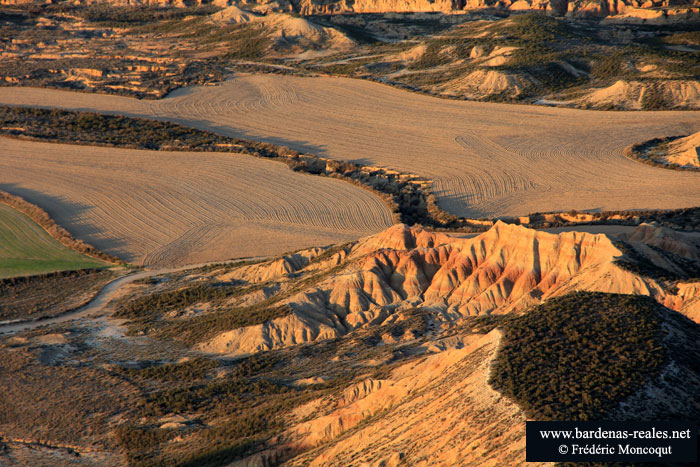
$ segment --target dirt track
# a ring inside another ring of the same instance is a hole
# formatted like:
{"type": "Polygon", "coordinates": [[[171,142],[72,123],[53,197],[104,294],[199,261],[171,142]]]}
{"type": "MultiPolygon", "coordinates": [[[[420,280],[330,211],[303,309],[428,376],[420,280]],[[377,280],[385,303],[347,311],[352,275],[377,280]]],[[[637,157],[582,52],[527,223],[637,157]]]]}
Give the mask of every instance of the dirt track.
{"type": "Polygon", "coordinates": [[[381,200],[367,191],[342,181],[295,173],[282,164],[237,154],[211,153],[159,152],[29,142],[0,138],[0,187],[46,209],[53,218],[77,237],[105,251],[137,264],[164,266],[198,263],[243,257],[272,255],[308,246],[324,245],[354,239],[377,232],[392,224],[390,212],[381,200]]]}
{"type": "Polygon", "coordinates": [[[470,216],[522,215],[534,212],[575,209],[586,210],[678,208],[700,204],[700,174],[677,172],[646,166],[622,157],[622,149],[630,143],[664,135],[685,134],[700,130],[700,112],[602,112],[517,105],[451,101],[424,96],[365,81],[336,78],[303,78],[273,75],[239,75],[222,85],[180,89],[161,101],[142,101],[120,97],[27,88],[0,88],[0,103],[100,111],[160,118],[226,134],[285,145],[332,158],[354,160],[416,173],[432,180],[441,206],[453,213],[470,216]]]}

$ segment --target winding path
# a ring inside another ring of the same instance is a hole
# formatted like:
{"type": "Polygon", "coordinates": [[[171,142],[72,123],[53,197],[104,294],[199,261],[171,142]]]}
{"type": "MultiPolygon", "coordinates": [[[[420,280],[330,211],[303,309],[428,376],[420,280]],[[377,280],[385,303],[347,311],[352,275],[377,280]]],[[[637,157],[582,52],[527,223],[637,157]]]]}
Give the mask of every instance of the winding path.
{"type": "Polygon", "coordinates": [[[86,304],[72,311],[67,312],[55,317],[28,321],[22,321],[12,322],[5,324],[0,324],[0,335],[13,334],[26,331],[44,326],[56,324],[97,315],[103,310],[119,292],[121,289],[137,280],[160,275],[173,273],[187,270],[200,268],[214,263],[203,263],[203,264],[148,270],[144,270],[116,278],[108,283],[86,304]]]}

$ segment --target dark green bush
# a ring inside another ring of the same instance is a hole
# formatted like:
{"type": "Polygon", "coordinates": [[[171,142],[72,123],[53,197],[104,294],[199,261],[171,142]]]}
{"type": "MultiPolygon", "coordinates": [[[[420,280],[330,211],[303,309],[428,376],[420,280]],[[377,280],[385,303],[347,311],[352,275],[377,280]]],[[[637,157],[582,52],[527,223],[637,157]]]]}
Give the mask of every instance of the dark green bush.
{"type": "Polygon", "coordinates": [[[502,346],[493,364],[490,380],[492,386],[517,402],[531,419],[544,420],[594,420],[604,418],[621,400],[639,389],[660,371],[665,353],[661,338],[660,313],[663,307],[649,297],[583,292],[576,292],[564,297],[550,300],[506,324],[502,346]]]}

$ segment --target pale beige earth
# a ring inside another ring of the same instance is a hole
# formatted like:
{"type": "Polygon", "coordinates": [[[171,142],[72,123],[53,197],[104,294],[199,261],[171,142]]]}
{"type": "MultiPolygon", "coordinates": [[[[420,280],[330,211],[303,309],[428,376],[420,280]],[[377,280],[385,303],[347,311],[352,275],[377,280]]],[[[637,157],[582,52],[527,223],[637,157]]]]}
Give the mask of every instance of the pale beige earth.
{"type": "Polygon", "coordinates": [[[392,224],[391,213],[382,201],[368,191],[345,182],[293,172],[283,164],[239,154],[200,152],[176,152],[148,151],[32,142],[0,138],[0,187],[46,209],[53,218],[77,237],[104,251],[136,264],[163,266],[200,263],[235,258],[276,254],[313,245],[323,245],[350,240],[381,230],[392,224]]]}
{"type": "Polygon", "coordinates": [[[639,110],[644,108],[644,101],[649,93],[657,92],[665,102],[673,102],[673,106],[679,108],[698,108],[700,104],[700,82],[687,80],[671,80],[661,83],[655,91],[653,85],[637,81],[629,81],[620,80],[612,85],[594,90],[578,101],[585,106],[603,107],[608,106],[633,110],[639,110]]]}
{"type": "Polygon", "coordinates": [[[670,144],[665,158],[667,162],[683,166],[700,168],[700,132],[699,132],[680,139],[670,144]]]}
{"type": "Polygon", "coordinates": [[[300,17],[295,17],[280,13],[272,13],[264,15],[259,15],[250,11],[243,10],[234,5],[223,9],[211,16],[211,21],[215,24],[232,24],[253,23],[269,29],[272,33],[272,38],[279,44],[306,46],[317,45],[323,45],[325,55],[352,47],[355,43],[346,35],[334,28],[325,27],[300,17]]]}
{"type": "Polygon", "coordinates": [[[0,88],[0,103],[85,110],[164,119],[219,133],[274,143],[331,158],[351,160],[413,173],[434,181],[434,190],[441,207],[453,213],[470,217],[524,215],[535,212],[582,210],[657,209],[697,206],[700,195],[700,174],[667,171],[627,159],[621,154],[626,146],[655,137],[694,133],[700,130],[700,112],[686,111],[654,112],[608,112],[437,99],[372,82],[340,78],[308,78],[274,75],[238,75],[221,85],[181,89],[158,101],[141,101],[130,98],[34,88],[0,88]]]}
{"type": "MultiPolygon", "coordinates": [[[[518,406],[501,395],[488,384],[489,370],[500,341],[500,331],[493,331],[486,335],[475,335],[458,348],[451,348],[398,368],[385,380],[368,379],[345,390],[344,395],[330,411],[316,409],[327,404],[312,401],[314,417],[309,421],[298,424],[280,436],[279,444],[285,447],[310,450],[287,462],[291,465],[332,466],[367,465],[388,467],[401,465],[422,466],[497,466],[522,464],[525,453],[525,416],[518,406]]],[[[246,459],[238,465],[251,465],[256,459],[246,459]]],[[[260,459],[271,453],[255,456],[260,459]]]]}

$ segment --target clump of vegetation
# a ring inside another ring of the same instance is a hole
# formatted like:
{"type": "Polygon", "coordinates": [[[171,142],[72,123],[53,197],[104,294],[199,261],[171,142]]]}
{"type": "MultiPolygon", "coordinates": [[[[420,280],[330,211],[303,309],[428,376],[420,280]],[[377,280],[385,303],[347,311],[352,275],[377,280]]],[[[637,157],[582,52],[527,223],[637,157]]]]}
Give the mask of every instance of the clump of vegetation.
{"type": "Polygon", "coordinates": [[[155,428],[143,427],[139,427],[132,425],[121,425],[115,431],[115,438],[120,447],[125,450],[131,463],[137,463],[147,457],[147,452],[152,449],[176,436],[176,430],[166,430],[155,428]]]}
{"type": "Polygon", "coordinates": [[[185,362],[153,366],[144,368],[123,368],[119,370],[127,377],[131,379],[135,378],[147,380],[148,379],[153,379],[161,381],[169,381],[173,382],[180,381],[192,381],[204,379],[210,372],[219,367],[219,363],[217,361],[203,357],[198,357],[185,362]]]}
{"type": "MultiPolygon", "coordinates": [[[[284,393],[292,390],[287,387],[273,383],[264,379],[251,380],[247,378],[237,378],[233,377],[198,385],[193,385],[189,387],[173,389],[157,393],[149,397],[145,410],[147,414],[161,415],[171,413],[183,413],[201,410],[211,410],[216,414],[216,406],[231,398],[238,399],[244,398],[248,395],[260,396],[284,393]]],[[[264,423],[264,420],[259,420],[259,423],[264,423]]]]}
{"type": "Polygon", "coordinates": [[[531,419],[544,420],[592,420],[604,418],[622,399],[638,390],[661,370],[665,354],[661,331],[661,306],[649,297],[583,292],[577,292],[566,296],[550,300],[506,324],[502,346],[493,364],[490,382],[492,386],[517,402],[531,419]]]}
{"type": "Polygon", "coordinates": [[[199,284],[177,290],[151,294],[136,299],[129,302],[115,313],[116,317],[136,320],[149,321],[170,311],[182,309],[198,303],[203,303],[220,302],[230,296],[234,293],[234,289],[229,287],[208,285],[209,284],[199,284]]]}
{"type": "Polygon", "coordinates": [[[133,6],[121,6],[106,4],[95,3],[83,8],[76,9],[76,12],[87,21],[98,23],[102,26],[123,27],[131,27],[144,24],[151,24],[155,22],[174,20],[180,20],[188,16],[198,16],[209,15],[221,9],[213,5],[204,5],[200,7],[194,7],[184,8],[141,5],[133,6]]]}
{"type": "MultiPolygon", "coordinates": [[[[123,437],[122,445],[129,453],[130,459],[152,462],[158,459],[167,464],[186,465],[220,465],[244,456],[260,448],[264,441],[282,430],[284,426],[282,415],[313,396],[308,390],[294,388],[272,381],[266,375],[279,360],[277,356],[264,354],[250,357],[232,365],[231,371],[225,376],[214,379],[201,379],[197,373],[195,379],[171,379],[176,387],[152,392],[138,409],[140,416],[159,417],[167,414],[202,413],[216,422],[206,427],[196,427],[195,443],[189,444],[179,451],[177,445],[164,455],[158,447],[168,439],[168,432],[163,430],[151,430],[144,442],[135,441],[129,437],[123,437]]],[[[174,366],[168,366],[167,370],[174,370],[174,366]]]]}
{"type": "Polygon", "coordinates": [[[154,150],[216,150],[217,145],[236,144],[234,140],[208,132],[165,122],[127,117],[53,109],[46,109],[0,106],[0,120],[3,134],[10,136],[78,144],[89,144],[154,150]]]}
{"type": "Polygon", "coordinates": [[[288,315],[292,311],[289,306],[276,304],[285,296],[274,296],[257,304],[249,306],[235,306],[225,305],[226,301],[264,288],[266,284],[262,283],[249,286],[210,283],[190,286],[178,289],[159,292],[133,299],[120,306],[113,316],[131,320],[129,326],[132,331],[147,332],[162,339],[174,339],[190,344],[201,342],[221,332],[262,323],[288,315]],[[192,316],[168,315],[172,312],[177,312],[196,304],[206,304],[210,307],[209,311],[196,314],[192,316]]]}

